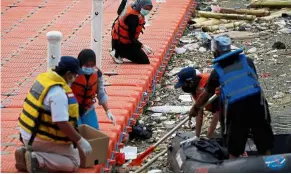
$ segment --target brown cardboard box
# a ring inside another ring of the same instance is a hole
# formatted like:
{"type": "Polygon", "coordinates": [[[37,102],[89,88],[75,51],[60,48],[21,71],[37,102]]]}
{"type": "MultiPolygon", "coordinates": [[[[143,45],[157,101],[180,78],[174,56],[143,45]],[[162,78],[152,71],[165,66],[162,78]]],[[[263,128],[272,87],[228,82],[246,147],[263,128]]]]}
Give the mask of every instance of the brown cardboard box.
{"type": "Polygon", "coordinates": [[[83,155],[79,149],[79,152],[81,163],[80,167],[84,168],[89,167],[91,167],[98,164],[103,164],[106,162],[107,158],[107,154],[109,142],[109,137],[105,134],[87,125],[83,124],[78,127],[78,128],[80,135],[86,139],[90,144],[92,148],[92,153],[86,157],[83,155]]]}

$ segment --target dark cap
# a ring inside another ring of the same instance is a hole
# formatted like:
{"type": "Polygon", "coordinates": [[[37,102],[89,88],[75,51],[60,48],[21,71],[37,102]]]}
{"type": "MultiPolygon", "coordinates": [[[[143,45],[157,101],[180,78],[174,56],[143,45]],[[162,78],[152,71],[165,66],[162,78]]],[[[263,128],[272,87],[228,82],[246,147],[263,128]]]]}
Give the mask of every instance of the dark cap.
{"type": "Polygon", "coordinates": [[[71,56],[62,56],[60,61],[58,65],[59,68],[68,70],[69,71],[73,73],[80,74],[81,70],[80,72],[80,67],[79,60],[71,56]]]}
{"type": "Polygon", "coordinates": [[[177,84],[175,84],[174,88],[177,88],[175,89],[182,87],[187,80],[195,80],[196,76],[196,70],[192,67],[185,67],[187,68],[183,68],[178,74],[177,72],[178,80],[177,84]]]}

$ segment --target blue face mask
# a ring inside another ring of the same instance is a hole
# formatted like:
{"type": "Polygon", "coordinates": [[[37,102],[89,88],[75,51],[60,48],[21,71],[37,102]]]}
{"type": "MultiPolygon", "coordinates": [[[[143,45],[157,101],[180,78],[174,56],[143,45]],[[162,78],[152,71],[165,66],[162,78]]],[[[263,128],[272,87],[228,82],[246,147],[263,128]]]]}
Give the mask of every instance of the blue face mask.
{"type": "Polygon", "coordinates": [[[146,10],[142,8],[140,12],[141,14],[141,15],[145,16],[149,14],[151,12],[148,10],[146,10]]]}
{"type": "Polygon", "coordinates": [[[82,71],[83,69],[84,74],[89,75],[90,75],[94,72],[94,68],[82,67],[82,71]]]}

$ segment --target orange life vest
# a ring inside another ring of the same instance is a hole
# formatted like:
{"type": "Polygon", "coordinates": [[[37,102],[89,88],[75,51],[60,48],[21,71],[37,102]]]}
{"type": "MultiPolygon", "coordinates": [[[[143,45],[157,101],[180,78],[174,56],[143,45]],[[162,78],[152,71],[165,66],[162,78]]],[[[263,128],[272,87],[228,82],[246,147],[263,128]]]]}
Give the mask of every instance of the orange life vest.
{"type": "MultiPolygon", "coordinates": [[[[200,96],[203,92],[210,76],[210,74],[208,73],[204,73],[197,75],[197,76],[201,78],[200,81],[196,90],[196,95],[194,96],[193,94],[193,98],[195,99],[196,102],[200,96]]],[[[209,105],[208,105],[205,107],[207,111],[211,110],[211,106],[212,107],[210,103],[209,105]]]]}
{"type": "Polygon", "coordinates": [[[202,94],[207,83],[210,76],[208,73],[204,73],[197,75],[197,76],[201,78],[197,88],[196,91],[196,95],[192,97],[196,100],[197,100],[201,94],[202,94]]]}
{"type": "Polygon", "coordinates": [[[141,15],[139,11],[134,10],[130,5],[126,7],[120,15],[119,18],[114,24],[111,32],[112,36],[113,39],[118,40],[122,43],[127,44],[132,43],[132,42],[129,38],[128,26],[125,23],[125,19],[130,15],[137,15],[139,18],[139,24],[136,30],[135,38],[138,39],[140,34],[142,31],[143,27],[145,24],[145,20],[144,16],[141,15]]]}
{"type": "Polygon", "coordinates": [[[98,76],[97,72],[95,72],[91,74],[88,80],[86,78],[84,74],[80,74],[75,80],[72,84],[71,88],[79,104],[79,106],[86,110],[88,110],[96,101],[96,99],[95,99],[98,88],[98,76]]]}

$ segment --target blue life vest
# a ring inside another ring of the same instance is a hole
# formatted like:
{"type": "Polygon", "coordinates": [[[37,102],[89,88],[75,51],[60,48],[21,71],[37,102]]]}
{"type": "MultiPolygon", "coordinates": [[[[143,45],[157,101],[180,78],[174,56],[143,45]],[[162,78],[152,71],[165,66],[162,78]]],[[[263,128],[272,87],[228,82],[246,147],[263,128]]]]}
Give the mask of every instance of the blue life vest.
{"type": "Polygon", "coordinates": [[[241,100],[249,96],[257,94],[261,92],[261,88],[254,70],[250,67],[244,54],[239,54],[244,51],[240,49],[233,51],[216,58],[213,60],[214,68],[218,74],[219,82],[221,86],[220,94],[222,100],[226,106],[233,103],[241,100]],[[230,58],[234,59],[234,57],[238,60],[233,63],[222,68],[220,61],[230,58]]]}

